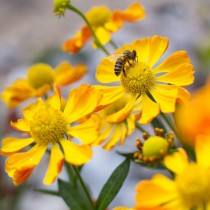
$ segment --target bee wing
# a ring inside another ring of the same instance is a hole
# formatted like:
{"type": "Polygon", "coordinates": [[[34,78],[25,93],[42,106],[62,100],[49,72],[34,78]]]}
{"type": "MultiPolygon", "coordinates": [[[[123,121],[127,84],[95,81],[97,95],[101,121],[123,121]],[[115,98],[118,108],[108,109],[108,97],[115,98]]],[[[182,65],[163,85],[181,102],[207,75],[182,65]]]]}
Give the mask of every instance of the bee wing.
{"type": "Polygon", "coordinates": [[[118,58],[123,56],[123,54],[113,54],[107,57],[110,61],[116,61],[118,58]]]}

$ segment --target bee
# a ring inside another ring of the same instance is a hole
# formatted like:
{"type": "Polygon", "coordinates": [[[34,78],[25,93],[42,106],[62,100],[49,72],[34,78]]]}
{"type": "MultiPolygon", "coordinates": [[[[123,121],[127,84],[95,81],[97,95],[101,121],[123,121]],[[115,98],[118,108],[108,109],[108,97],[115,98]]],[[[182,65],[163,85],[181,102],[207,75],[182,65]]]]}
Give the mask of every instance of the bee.
{"type": "Polygon", "coordinates": [[[133,51],[127,50],[123,52],[116,60],[116,62],[114,67],[114,71],[116,76],[119,76],[122,71],[123,71],[124,76],[126,77],[126,74],[125,67],[127,63],[132,66],[132,63],[130,62],[135,62],[137,59],[137,55],[136,50],[131,50],[133,51]]]}

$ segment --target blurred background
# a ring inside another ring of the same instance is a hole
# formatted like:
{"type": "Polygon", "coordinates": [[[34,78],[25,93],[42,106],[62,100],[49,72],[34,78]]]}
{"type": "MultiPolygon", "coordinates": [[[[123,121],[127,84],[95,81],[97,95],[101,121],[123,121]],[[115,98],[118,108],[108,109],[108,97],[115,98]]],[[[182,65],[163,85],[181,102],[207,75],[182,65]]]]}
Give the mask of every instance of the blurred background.
{"type": "MultiPolygon", "coordinates": [[[[90,73],[81,80],[73,85],[77,86],[81,83],[96,83],[94,76],[96,66],[105,55],[101,51],[93,50],[90,41],[77,55],[71,55],[60,50],[63,43],[67,38],[71,37],[79,30],[83,23],[82,19],[72,12],[67,12],[64,18],[59,18],[54,16],[52,11],[53,5],[53,0],[44,1],[42,0],[0,0],[0,92],[18,78],[25,78],[25,74],[29,66],[37,62],[46,62],[53,66],[64,60],[69,60],[74,65],[80,62],[87,64],[90,73]]],[[[119,31],[113,35],[113,39],[118,46],[143,37],[152,36],[155,34],[168,37],[170,41],[169,47],[164,56],[169,56],[172,52],[183,49],[187,51],[195,68],[196,74],[195,84],[189,88],[191,90],[204,84],[209,73],[210,61],[210,0],[202,0],[198,1],[194,0],[160,0],[156,1],[152,0],[141,0],[147,13],[147,17],[142,21],[135,23],[128,23],[119,31]]],[[[4,171],[4,158],[0,156],[0,210],[44,210],[48,209],[53,210],[66,210],[68,209],[63,200],[59,198],[38,193],[33,190],[36,188],[57,189],[56,183],[48,187],[42,185],[42,181],[48,160],[47,157],[42,160],[41,164],[34,172],[28,181],[24,184],[18,187],[14,187],[13,183],[4,171]]],[[[88,183],[94,198],[97,198],[101,188],[117,165],[124,159],[116,155],[115,151],[107,152],[95,147],[94,152],[94,158],[84,167],[83,174],[84,180],[88,183]]],[[[151,171],[133,164],[129,175],[123,187],[118,195],[112,203],[110,207],[121,205],[133,206],[134,201],[134,187],[140,178],[150,177],[152,173],[151,171]]],[[[133,1],[129,0],[114,1],[112,0],[91,0],[87,1],[79,0],[71,0],[72,4],[84,12],[88,11],[91,7],[99,5],[105,5],[112,10],[117,9],[124,9],[133,1]]],[[[13,132],[9,125],[10,120],[21,116],[21,108],[28,103],[22,105],[16,109],[10,110],[0,101],[0,131],[1,139],[5,136],[12,136],[13,132]]],[[[135,145],[134,141],[139,135],[139,133],[134,133],[119,150],[128,151],[133,151],[135,145]]],[[[66,175],[64,170],[60,177],[65,179],[66,175]]],[[[68,91],[72,86],[63,89],[64,93],[68,91]]],[[[110,48],[110,52],[114,49],[110,48]]]]}

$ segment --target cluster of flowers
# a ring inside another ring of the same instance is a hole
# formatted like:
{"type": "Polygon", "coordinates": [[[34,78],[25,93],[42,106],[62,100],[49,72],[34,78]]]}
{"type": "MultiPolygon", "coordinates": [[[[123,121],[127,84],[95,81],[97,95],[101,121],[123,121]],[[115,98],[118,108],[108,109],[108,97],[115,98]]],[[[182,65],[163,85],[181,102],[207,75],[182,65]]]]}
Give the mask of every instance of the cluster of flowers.
{"type": "Polygon", "coordinates": [[[179,132],[166,134],[160,129],[156,129],[155,136],[145,135],[145,143],[137,140],[138,152],[134,152],[134,159],[138,162],[148,164],[160,162],[174,175],[172,179],[160,174],[155,174],[151,180],[144,180],[136,185],[136,203],[132,208],[124,207],[117,207],[113,210],[167,210],[188,210],[197,209],[210,210],[210,182],[209,178],[210,172],[210,147],[209,124],[209,100],[205,94],[209,92],[210,87],[207,83],[205,88],[194,94],[190,102],[190,94],[184,87],[194,83],[194,70],[186,51],[181,50],[173,53],[162,62],[158,63],[161,57],[167,49],[169,42],[168,38],[156,35],[136,40],[117,49],[112,55],[108,55],[105,44],[112,42],[111,34],[118,31],[125,22],[135,22],[143,19],[146,15],[143,6],[137,2],[132,4],[125,10],[110,11],[107,7],[103,6],[93,8],[84,15],[66,0],[56,0],[54,10],[56,15],[63,15],[67,8],[79,14],[87,22],[76,35],[64,43],[63,50],[76,54],[87,42],[92,37],[94,41],[92,47],[102,49],[107,55],[96,68],[96,78],[99,83],[106,83],[96,85],[82,84],[77,88],[72,88],[69,93],[68,98],[64,99],[61,95],[60,86],[69,85],[79,80],[88,72],[84,63],[73,66],[65,60],[54,69],[49,65],[43,63],[35,64],[29,68],[26,79],[17,80],[2,92],[1,98],[10,108],[14,108],[27,99],[37,97],[37,101],[23,108],[23,118],[11,123],[13,128],[26,134],[24,138],[7,137],[3,139],[0,154],[8,157],[5,164],[6,173],[13,179],[14,184],[18,185],[26,181],[41,160],[46,151],[50,151],[50,161],[44,180],[44,184],[52,184],[58,176],[64,163],[79,166],[88,162],[93,157],[92,146],[101,146],[106,150],[112,150],[117,144],[122,145],[128,136],[143,124],[149,124],[160,115],[165,117],[165,113],[174,113],[178,105],[178,110],[175,114],[175,120],[179,132]],[[175,134],[179,138],[178,133],[182,138],[182,143],[190,147],[196,155],[189,157],[189,152],[181,147],[174,149],[173,139],[175,134]],[[113,54],[118,56],[120,75],[115,75],[116,63],[113,54]],[[135,59],[127,57],[125,52],[135,52],[135,59]]]}

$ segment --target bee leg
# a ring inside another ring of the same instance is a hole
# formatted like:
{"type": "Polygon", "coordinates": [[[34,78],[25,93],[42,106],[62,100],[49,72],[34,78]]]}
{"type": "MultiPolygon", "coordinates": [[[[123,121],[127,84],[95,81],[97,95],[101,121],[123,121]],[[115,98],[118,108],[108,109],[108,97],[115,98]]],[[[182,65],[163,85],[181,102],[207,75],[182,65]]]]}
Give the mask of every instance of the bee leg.
{"type": "Polygon", "coordinates": [[[126,74],[124,66],[123,68],[123,73],[125,77],[127,77],[126,74]]]}

